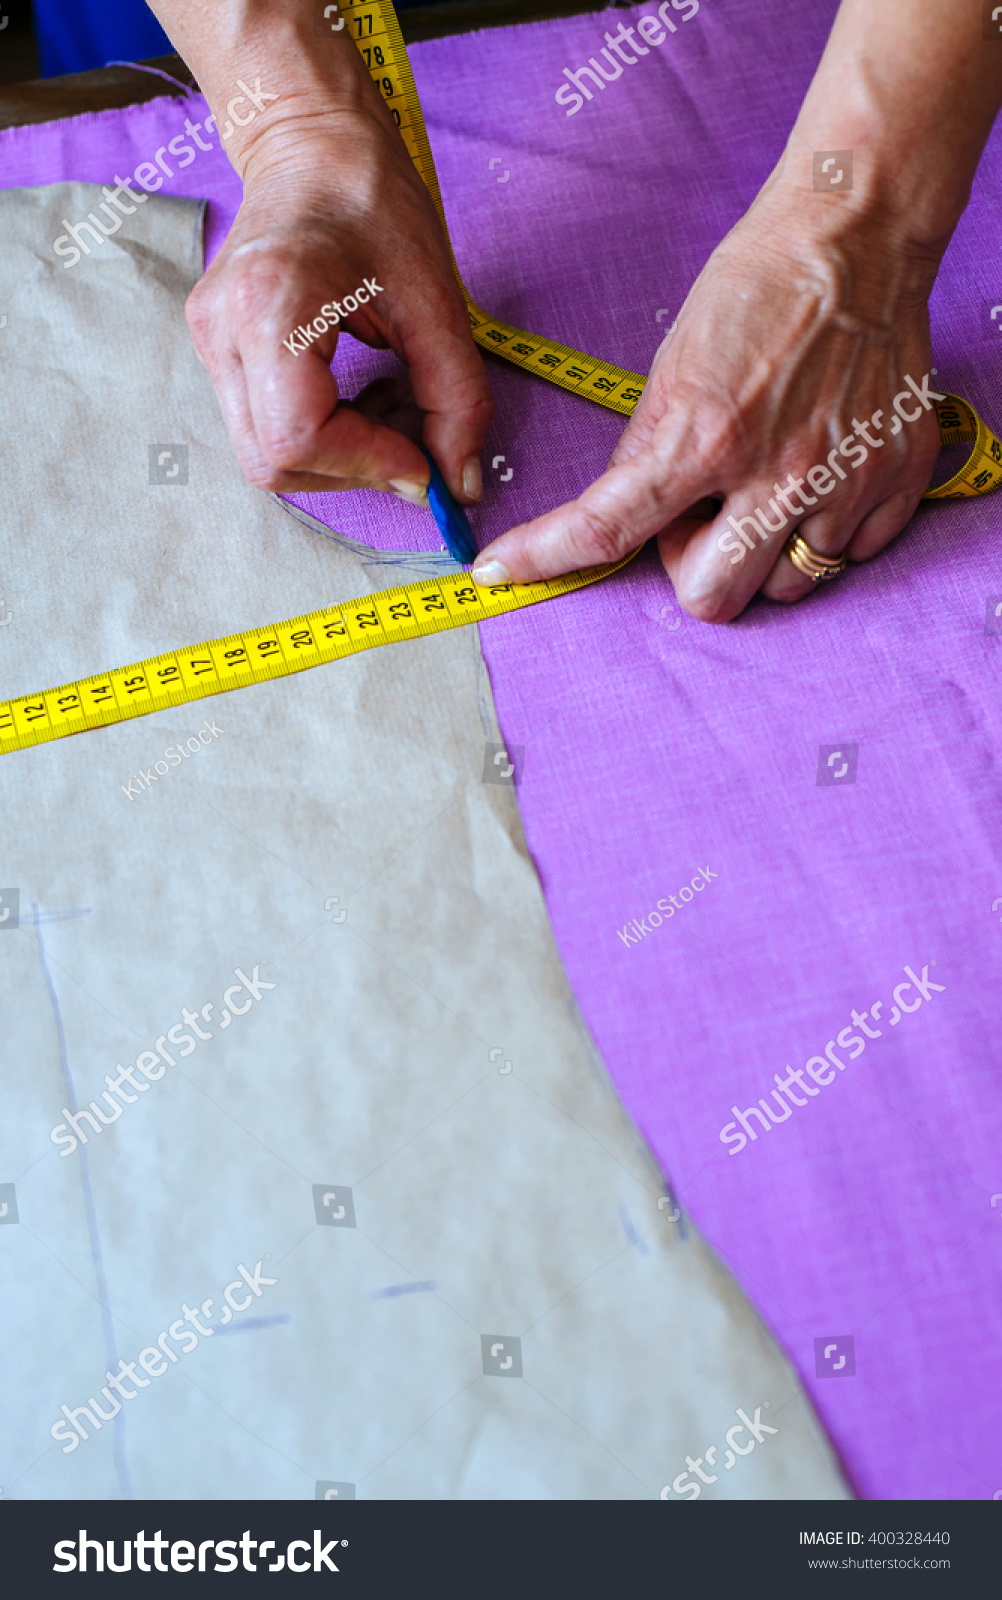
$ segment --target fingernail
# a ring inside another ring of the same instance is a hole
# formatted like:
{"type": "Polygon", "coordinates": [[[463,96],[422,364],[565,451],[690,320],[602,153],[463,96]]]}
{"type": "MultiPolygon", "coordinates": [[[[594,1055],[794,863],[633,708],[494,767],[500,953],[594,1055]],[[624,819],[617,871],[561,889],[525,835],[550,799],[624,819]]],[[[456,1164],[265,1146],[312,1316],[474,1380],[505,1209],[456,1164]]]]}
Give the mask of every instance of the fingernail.
{"type": "Polygon", "coordinates": [[[415,505],[427,509],[429,505],[427,485],[411,480],[389,480],[391,488],[401,498],[415,505]]]}
{"type": "Polygon", "coordinates": [[[472,570],[471,575],[475,583],[481,586],[488,586],[506,584],[512,581],[509,572],[502,562],[495,558],[490,558],[475,565],[472,570]]]}
{"type": "Polygon", "coordinates": [[[477,457],[470,457],[464,464],[462,472],[462,484],[464,494],[470,499],[477,501],[481,500],[483,491],[481,464],[477,457]]]}

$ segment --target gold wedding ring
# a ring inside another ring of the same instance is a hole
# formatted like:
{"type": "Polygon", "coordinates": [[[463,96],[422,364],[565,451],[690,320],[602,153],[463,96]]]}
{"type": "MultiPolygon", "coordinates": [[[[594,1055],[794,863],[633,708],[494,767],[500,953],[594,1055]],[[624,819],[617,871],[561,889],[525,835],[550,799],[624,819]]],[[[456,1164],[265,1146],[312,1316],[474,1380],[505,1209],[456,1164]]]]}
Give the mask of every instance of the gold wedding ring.
{"type": "Polygon", "coordinates": [[[784,550],[793,564],[801,573],[815,582],[830,580],[840,575],[846,568],[847,558],[844,553],[835,557],[828,557],[818,552],[795,530],[787,542],[784,550]]]}

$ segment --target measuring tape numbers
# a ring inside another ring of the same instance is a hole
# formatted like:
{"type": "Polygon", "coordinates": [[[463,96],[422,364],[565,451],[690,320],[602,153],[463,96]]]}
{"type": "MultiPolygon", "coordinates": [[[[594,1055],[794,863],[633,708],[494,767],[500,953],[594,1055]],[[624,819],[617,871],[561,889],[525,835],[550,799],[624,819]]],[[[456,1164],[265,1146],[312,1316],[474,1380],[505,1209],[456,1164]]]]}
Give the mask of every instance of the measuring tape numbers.
{"type": "MultiPolygon", "coordinates": [[[[639,552],[633,551],[624,560],[542,582],[479,588],[465,572],[399,587],[291,619],[143,660],[132,665],[0,704],[0,755],[257,683],[273,680],[394,641],[423,637],[529,606],[595,583],[626,565],[639,552]]],[[[633,413],[646,384],[643,376],[497,320],[481,309],[464,288],[474,340],[483,348],[559,386],[626,415],[633,413]]],[[[448,227],[421,108],[398,22],[389,0],[345,0],[338,9],[392,113],[410,155],[429,190],[448,240],[448,227]]],[[[974,448],[963,468],[923,498],[943,500],[980,496],[1002,483],[1002,445],[965,400],[949,394],[935,404],[944,446],[973,441],[974,448]]]]}
{"type": "MultiPolygon", "coordinates": [[[[479,306],[466,290],[453,254],[453,264],[466,300],[473,337],[481,347],[573,393],[578,393],[626,416],[632,415],[646,382],[644,376],[590,356],[554,340],[533,335],[493,317],[479,306]]],[[[425,124],[399,24],[389,0],[348,0],[339,8],[371,74],[394,117],[406,147],[430,193],[451,250],[449,230],[425,124]]]]}
{"type": "Polygon", "coordinates": [[[292,619],[143,660],[122,668],[0,704],[0,754],[131,719],[259,682],[273,680],[388,643],[428,636],[529,606],[598,582],[627,563],[637,551],[620,561],[539,582],[480,587],[464,572],[393,588],[292,619]]]}
{"type": "Polygon", "coordinates": [[[934,401],[943,447],[972,441],[974,447],[963,467],[940,486],[927,490],[922,499],[933,500],[974,498],[989,492],[1002,482],[1002,444],[968,403],[958,396],[947,394],[942,401],[934,401]]]}

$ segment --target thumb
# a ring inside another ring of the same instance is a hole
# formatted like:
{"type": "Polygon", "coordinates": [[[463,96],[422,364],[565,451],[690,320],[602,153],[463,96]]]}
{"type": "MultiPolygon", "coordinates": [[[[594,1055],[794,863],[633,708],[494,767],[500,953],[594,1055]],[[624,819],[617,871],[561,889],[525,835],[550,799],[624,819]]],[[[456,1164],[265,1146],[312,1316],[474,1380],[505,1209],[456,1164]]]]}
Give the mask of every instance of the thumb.
{"type": "Polygon", "coordinates": [[[613,465],[576,500],[505,533],[480,553],[471,573],[476,582],[486,585],[510,581],[525,582],[555,577],[574,570],[615,561],[643,544],[709,491],[705,473],[698,479],[692,471],[675,470],[653,451],[645,451],[629,460],[613,465]]]}
{"type": "Polygon", "coordinates": [[[446,314],[437,319],[428,319],[404,341],[402,354],[409,367],[411,391],[424,416],[423,435],[425,445],[437,463],[453,496],[465,505],[481,499],[481,472],[479,458],[493,415],[494,405],[484,363],[471,336],[464,302],[456,295],[446,314]]]}

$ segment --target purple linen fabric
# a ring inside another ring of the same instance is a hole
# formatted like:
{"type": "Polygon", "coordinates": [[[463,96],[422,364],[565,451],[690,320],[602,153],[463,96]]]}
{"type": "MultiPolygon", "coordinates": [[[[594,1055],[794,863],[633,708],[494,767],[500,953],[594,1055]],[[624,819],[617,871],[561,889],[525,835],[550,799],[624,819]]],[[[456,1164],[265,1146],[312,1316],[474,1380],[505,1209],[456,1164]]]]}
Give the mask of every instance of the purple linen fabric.
{"type": "MultiPolygon", "coordinates": [[[[924,507],[891,552],[792,610],[761,603],[725,629],[683,615],[651,549],[608,584],[482,627],[503,732],[525,750],[520,806],[575,995],[619,1089],[685,1205],[795,1360],[860,1495],[877,1498],[991,1498],[1002,1486],[1002,1105],[998,1088],[1002,905],[999,681],[1002,499],[924,507]],[[750,1112],[791,1069],[800,1072],[804,1104],[768,1131],[750,1112]],[[755,1135],[739,1148],[734,1106],[755,1135]]],[[[563,75],[600,51],[605,29],[656,11],[654,5],[428,43],[411,50],[460,267],[475,298],[508,321],[644,372],[709,251],[745,209],[776,159],[823,47],[835,2],[706,0],[671,36],[570,117],[553,100],[563,75]]],[[[485,453],[486,501],[470,518],[479,542],[579,492],[602,468],[623,424],[616,416],[490,359],[497,414],[485,453]]],[[[991,308],[1002,296],[995,242],[1002,219],[996,132],[934,294],[931,317],[938,381],[1002,424],[991,308]]],[[[0,179],[5,185],[124,176],[182,128],[186,109],[163,99],[150,105],[0,135],[0,179]]],[[[383,548],[436,548],[429,515],[363,492],[297,499],[330,527],[383,548]]],[[[209,198],[208,252],[218,248],[238,204],[239,187],[220,151],[200,154],[164,190],[209,198]]],[[[347,395],[396,362],[343,338],[335,366],[347,395]]]]}

